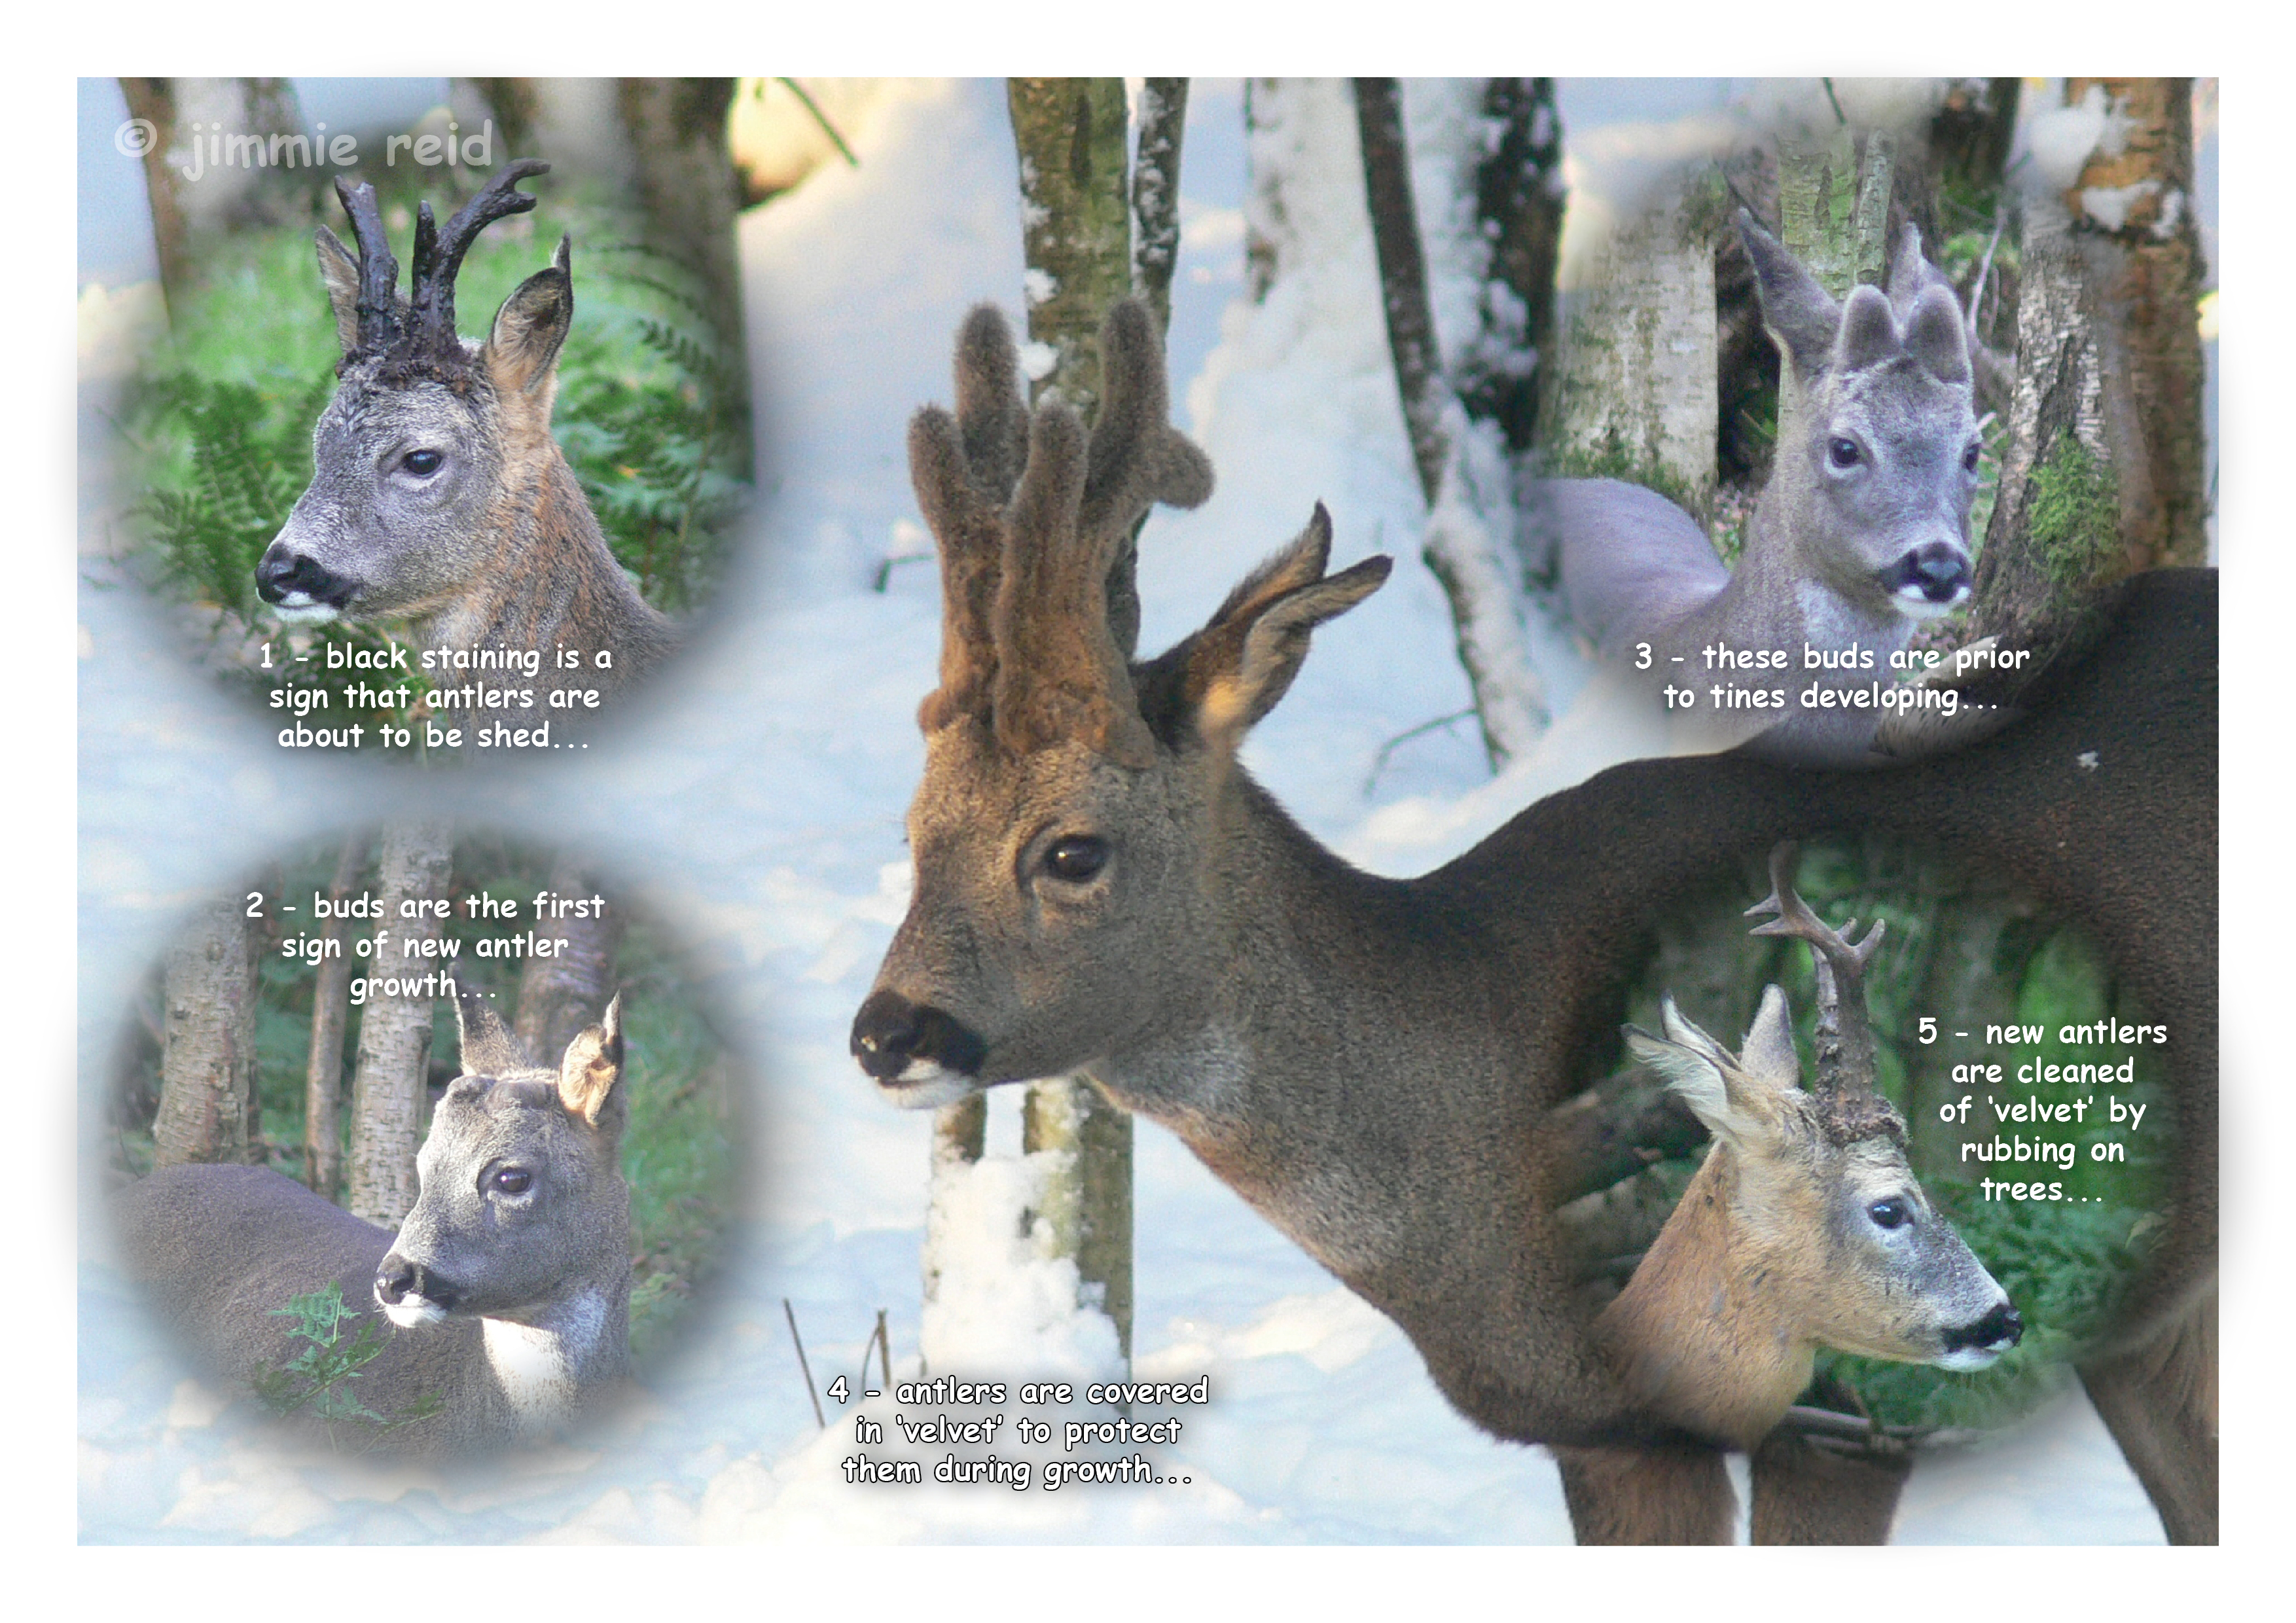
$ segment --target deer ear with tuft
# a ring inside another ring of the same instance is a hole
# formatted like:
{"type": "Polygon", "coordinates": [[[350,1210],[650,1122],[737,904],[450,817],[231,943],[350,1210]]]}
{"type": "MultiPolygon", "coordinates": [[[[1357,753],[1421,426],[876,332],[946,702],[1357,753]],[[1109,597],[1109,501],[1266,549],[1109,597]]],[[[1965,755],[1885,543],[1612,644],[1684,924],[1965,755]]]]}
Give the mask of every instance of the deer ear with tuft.
{"type": "Polygon", "coordinates": [[[1185,718],[1207,744],[1231,752],[1285,694],[1307,656],[1313,630],[1353,607],[1384,584],[1392,568],[1391,558],[1375,555],[1334,575],[1325,575],[1332,529],[1328,512],[1319,502],[1308,526],[1290,545],[1267,561],[1236,588],[1204,627],[1161,659],[1144,690],[1177,684],[1173,698],[1185,718]]]}
{"type": "Polygon", "coordinates": [[[455,987],[460,1067],[465,1075],[499,1076],[532,1068],[534,1062],[519,1039],[509,1030],[481,990],[458,980],[455,987]]]}
{"type": "Polygon", "coordinates": [[[598,1127],[603,1119],[610,1130],[619,1130],[623,1114],[618,1085],[622,1076],[624,1053],[620,1012],[620,996],[618,993],[609,1004],[600,1023],[586,1029],[569,1044],[562,1062],[559,1088],[561,1101],[569,1112],[578,1115],[590,1126],[598,1127]]]}
{"type": "Polygon", "coordinates": [[[555,361],[570,328],[573,312],[570,237],[562,240],[550,266],[527,279],[506,299],[495,318],[483,357],[496,389],[504,393],[538,393],[550,387],[555,361]]]}
{"type": "Polygon", "coordinates": [[[1756,272],[1758,295],[1766,325],[1784,351],[1798,376],[1806,382],[1826,365],[1841,323],[1841,307],[1800,261],[1742,209],[1738,217],[1740,235],[1756,272]]]}
{"type": "Polygon", "coordinates": [[[332,232],[323,225],[316,229],[316,242],[320,269],[336,327],[340,347],[347,357],[359,349],[359,321],[357,310],[360,280],[359,262],[332,232]]]}

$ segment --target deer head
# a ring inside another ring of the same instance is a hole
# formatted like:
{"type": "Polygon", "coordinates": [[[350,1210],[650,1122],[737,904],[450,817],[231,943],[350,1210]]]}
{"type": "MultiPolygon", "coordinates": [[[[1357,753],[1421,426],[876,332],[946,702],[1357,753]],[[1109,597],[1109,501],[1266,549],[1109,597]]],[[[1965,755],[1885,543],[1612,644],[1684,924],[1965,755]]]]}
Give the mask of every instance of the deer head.
{"type": "Polygon", "coordinates": [[[1801,576],[1824,582],[1858,606],[1923,619],[1939,616],[1966,599],[1972,588],[1967,514],[1977,487],[1980,445],[1972,410],[1972,372],[1964,317],[1948,282],[1923,257],[1918,232],[1908,223],[1899,240],[1888,291],[1860,285],[1839,304],[1794,257],[1742,210],[1738,229],[1755,269],[1761,311],[1782,358],[1775,464],[1762,505],[1791,535],[1801,576]]]}
{"type": "Polygon", "coordinates": [[[629,1196],[619,1169],[619,1146],[626,1118],[620,999],[569,1044],[556,1070],[537,1065],[479,992],[458,986],[456,1000],[463,1071],[441,1097],[417,1160],[421,1192],[374,1279],[375,1299],[395,1324],[413,1328],[457,1313],[512,1321],[566,1314],[580,1281],[595,1281],[595,1304],[576,1306],[575,1315],[595,1311],[601,1333],[621,1304],[606,1299],[627,1289],[629,1196]]]}
{"type": "Polygon", "coordinates": [[[1874,1086],[1874,1046],[1862,994],[1862,974],[1883,932],[1878,922],[1860,942],[1824,924],[1793,890],[1797,848],[1789,842],[1772,852],[1773,894],[1750,912],[1777,915],[1752,933],[1793,937],[1811,946],[1819,985],[1816,1078],[1804,1092],[1784,993],[1768,987],[1741,1053],[1733,1054],[1664,1000],[1662,1038],[1629,1029],[1630,1049],[1660,1073],[1714,1134],[1715,1150],[1604,1323],[1641,1384],[1658,1389],[1677,1419],[1744,1445],[1769,1428],[1808,1379],[1813,1347],[1967,1371],[1988,1365],[2021,1336],[2021,1321],[2005,1294],[1931,1201],[1907,1164],[1904,1119],[1874,1086]]]}
{"type": "Polygon", "coordinates": [[[324,620],[340,615],[424,614],[447,601],[487,563],[488,517],[521,461],[554,451],[548,439],[557,357],[571,323],[570,239],[562,239],[549,266],[529,278],[502,305],[483,345],[467,345],[455,332],[455,283],[466,251],[486,225],[536,206],[516,184],[550,169],[539,160],[510,162],[439,231],[428,203],[421,204],[414,237],[412,297],[404,298],[372,184],[336,184],[359,250],[356,256],[324,225],[316,233],[319,262],[341,344],[338,389],[314,431],[315,477],[256,570],[259,594],[290,618],[324,620]]]}
{"type": "Polygon", "coordinates": [[[921,509],[939,545],[944,594],[940,684],[920,709],[928,759],[909,816],[915,898],[852,1029],[852,1052],[889,1097],[909,1107],[937,1106],[992,1084],[1062,1074],[1132,1045],[1152,1026],[1200,1004],[1220,931],[1214,859],[1220,795],[1244,734],[1283,695],[1305,656],[1312,629],[1376,590],[1390,569],[1383,557],[1326,576],[1332,527],[1320,505],[1303,533],[1239,586],[1201,629],[1144,665],[1130,660],[1137,622],[1129,543],[1137,523],[1154,502],[1193,507],[1210,496],[1213,472],[1200,451],[1168,426],[1161,347],[1145,308],[1129,300],[1112,308],[1101,336],[1105,397],[1088,438],[1071,408],[1050,396],[1031,414],[1021,401],[1013,344],[1001,316],[984,305],[966,320],[956,348],[956,414],[925,407],[910,426],[911,469],[921,509]]]}

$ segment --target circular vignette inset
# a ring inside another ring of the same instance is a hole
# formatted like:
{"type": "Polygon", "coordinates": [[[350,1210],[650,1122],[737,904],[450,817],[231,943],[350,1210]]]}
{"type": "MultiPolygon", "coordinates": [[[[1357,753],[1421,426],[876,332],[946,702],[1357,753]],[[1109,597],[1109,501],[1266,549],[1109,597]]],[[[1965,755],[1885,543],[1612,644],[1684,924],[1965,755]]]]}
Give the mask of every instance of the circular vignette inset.
{"type": "Polygon", "coordinates": [[[104,1177],[119,1268],[197,1373],[334,1453],[463,1458],[601,1433],[632,1388],[665,1371],[705,1313],[710,1282],[723,1269],[745,1186],[746,1090],[674,936],[583,856],[433,821],[403,820],[301,844],[194,909],[137,993],[110,1069],[104,1177]]]}
{"type": "Polygon", "coordinates": [[[738,299],[728,279],[734,199],[681,198],[667,225],[649,188],[545,150],[512,152],[490,122],[482,139],[453,126],[414,136],[339,135],[326,162],[266,170],[260,207],[191,215],[185,284],[169,289],[171,342],[151,346],[123,371],[109,414],[121,511],[110,531],[119,568],[150,588],[199,664],[250,701],[282,757],[491,763],[582,756],[648,691],[721,589],[751,490],[750,417],[738,299]],[[438,249],[409,254],[420,208],[438,217],[438,249]]]}
{"type": "Polygon", "coordinates": [[[2010,1426],[2072,1382],[2072,1364],[2121,1337],[2132,1306],[2161,1300],[2158,1277],[2190,1249],[2175,1213],[2193,1117],[2172,1055],[2206,1034],[2173,1032],[2150,1013],[2095,930],[2037,906],[2014,881],[1940,851],[1870,836],[1810,840],[1782,860],[1817,931],[1764,930],[1778,855],[1715,876],[1656,925],[1656,953],[1623,996],[1627,1036],[1614,1071],[1559,1114],[1577,1143],[1603,1146],[1566,1185],[1559,1217],[1605,1349],[1674,1423],[1740,1441],[1731,1425],[1784,1423],[1828,1447],[1898,1453],[2010,1426]],[[1754,1400],[1780,1377],[1760,1349],[1791,1343],[1817,1349],[1782,1418],[1754,1400]],[[1862,964],[1821,981],[1813,932],[1862,948],[1877,920],[1883,927],[1862,964]],[[1744,1368],[1684,1351],[1722,1324],[1744,1368]],[[1696,1205],[1726,1211],[1731,1246],[1689,1217],[1696,1205]],[[1677,1391],[1664,1373],[1694,1366],[1705,1373],[1677,1391]],[[1712,1170],[1718,1143],[1734,1159],[1712,1170]]]}

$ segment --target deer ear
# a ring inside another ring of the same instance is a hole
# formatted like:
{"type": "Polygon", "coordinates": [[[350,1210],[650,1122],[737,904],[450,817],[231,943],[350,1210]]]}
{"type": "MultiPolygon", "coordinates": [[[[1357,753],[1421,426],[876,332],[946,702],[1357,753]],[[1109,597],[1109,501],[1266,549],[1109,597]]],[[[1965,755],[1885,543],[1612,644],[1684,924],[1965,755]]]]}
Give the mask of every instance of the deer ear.
{"type": "Polygon", "coordinates": [[[1328,513],[1319,502],[1307,529],[1291,545],[1270,559],[1244,581],[1192,643],[1185,684],[1199,735],[1214,747],[1231,751],[1287,692],[1305,660],[1315,628],[1350,609],[1384,584],[1392,568],[1392,559],[1374,555],[1332,577],[1324,575],[1332,529],[1328,513]]]}
{"type": "MultiPolygon", "coordinates": [[[[559,1088],[562,1102],[570,1112],[580,1115],[588,1125],[598,1126],[610,1103],[619,1105],[621,1098],[616,1089],[621,1077],[624,1055],[620,1016],[620,997],[618,993],[609,1004],[601,1022],[586,1029],[569,1044],[562,1062],[559,1088]]],[[[619,1126],[619,1113],[611,1125],[619,1126]]]]}
{"type": "Polygon", "coordinates": [[[508,1029],[482,991],[457,980],[455,985],[460,1069],[466,1075],[499,1076],[532,1068],[533,1061],[517,1037],[508,1029]]]}
{"type": "Polygon", "coordinates": [[[358,319],[357,305],[360,280],[357,261],[345,246],[324,225],[316,228],[316,240],[319,266],[336,326],[340,347],[348,357],[358,346],[358,319]]]}
{"type": "Polygon", "coordinates": [[[1758,295],[1766,324],[1800,376],[1806,381],[1825,365],[1841,324],[1841,308],[1800,261],[1742,209],[1737,221],[1741,237],[1756,273],[1758,295]]]}
{"type": "Polygon", "coordinates": [[[1660,1005],[1666,1036],[1661,1039],[1630,1025],[1625,1031],[1628,1048],[1638,1061],[1654,1070],[1717,1137],[1728,1137],[1738,1124],[1723,1068],[1727,1057],[1711,1037],[1680,1015],[1669,994],[1660,1005]]]}
{"type": "Polygon", "coordinates": [[[1968,383],[1972,378],[1967,332],[1957,299],[1949,289],[1935,284],[1923,290],[1914,301],[1905,336],[1906,348],[1931,375],[1946,383],[1968,383]]]}
{"type": "Polygon", "coordinates": [[[1740,1069],[1751,1078],[1782,1091],[1799,1091],[1800,1079],[1800,1064],[1793,1037],[1790,1008],[1784,991],[1775,984],[1766,987],[1757,1016],[1745,1038],[1740,1069]]]}
{"type": "Polygon", "coordinates": [[[548,389],[557,357],[570,327],[573,307],[570,270],[570,238],[562,239],[551,266],[529,278],[507,298],[495,318],[482,357],[498,390],[504,393],[534,393],[548,389]]]}
{"type": "Polygon", "coordinates": [[[1838,372],[1853,372],[1883,362],[1902,352],[1901,339],[1888,299],[1880,290],[1862,284],[1852,291],[1843,310],[1834,357],[1838,372]]]}

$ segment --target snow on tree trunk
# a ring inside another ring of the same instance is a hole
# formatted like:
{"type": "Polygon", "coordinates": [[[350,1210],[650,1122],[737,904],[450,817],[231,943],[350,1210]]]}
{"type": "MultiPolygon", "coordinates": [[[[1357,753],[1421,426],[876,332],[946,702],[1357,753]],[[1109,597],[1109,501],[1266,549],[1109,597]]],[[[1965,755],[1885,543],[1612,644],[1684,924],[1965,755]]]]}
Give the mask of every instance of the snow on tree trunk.
{"type": "Polygon", "coordinates": [[[1138,106],[1137,151],[1132,178],[1132,201],[1136,242],[1134,252],[1134,291],[1148,302],[1160,334],[1169,329],[1170,284],[1177,261],[1180,229],[1178,213],[1179,178],[1188,90],[1188,79],[1149,78],[1144,81],[1138,106]]]}
{"type": "Polygon", "coordinates": [[[1717,211],[1703,187],[1677,186],[1633,220],[1620,223],[1595,257],[1581,284],[1565,297],[1554,364],[1542,368],[1546,384],[1539,411],[1540,466],[1550,478],[1615,478],[1659,491],[1705,522],[1711,517],[1716,477],[1718,403],[1713,236],[1717,211]]]}
{"type": "Polygon", "coordinates": [[[1565,201],[1562,133],[1551,78],[1491,78],[1480,97],[1482,148],[1473,173],[1476,235],[1488,245],[1477,307],[1477,330],[1459,361],[1459,393],[1472,420],[1496,422],[1511,461],[1525,456],[1534,442],[1540,361],[1551,341],[1554,311],[1554,288],[1565,201]]]}
{"type": "MultiPolygon", "coordinates": [[[[594,909],[589,917],[536,918],[533,934],[560,943],[551,956],[529,955],[521,974],[514,1031],[536,1063],[555,1067],[569,1044],[586,1027],[600,1021],[615,991],[617,952],[625,925],[618,908],[594,909]]],[[[579,863],[562,854],[553,864],[546,884],[548,892],[561,898],[592,900],[595,888],[579,863]]]]}
{"type": "MultiPolygon", "coordinates": [[[[372,994],[364,1004],[353,1084],[351,1128],[345,1204],[354,1215],[394,1228],[414,1204],[418,1188],[414,1165],[424,1109],[434,1008],[430,993],[372,994]]],[[[419,982],[443,962],[406,947],[439,939],[443,923],[426,908],[419,918],[402,914],[402,903],[442,901],[447,894],[452,865],[452,827],[445,821],[406,820],[385,824],[378,862],[378,894],[385,913],[375,935],[379,945],[360,969],[370,976],[419,982]]]]}
{"type": "Polygon", "coordinates": [[[2207,504],[2202,353],[2195,311],[2202,273],[2189,196],[2193,161],[2189,80],[2068,80],[2065,107],[2035,121],[2037,189],[2026,197],[2018,308],[2018,360],[1998,493],[1976,576],[1976,631],[2018,639],[2085,592],[2152,565],[2205,561],[2207,504]]]}
{"type": "Polygon", "coordinates": [[[328,891],[337,913],[322,925],[322,939],[334,944],[340,955],[323,959],[315,976],[310,1042],[306,1075],[305,1180],[308,1188],[330,1200],[334,1200],[342,1168],[341,1103],[344,1037],[347,1027],[348,983],[351,976],[350,926],[340,907],[356,890],[366,860],[368,840],[365,833],[354,833],[344,840],[328,891]]]}
{"type": "Polygon", "coordinates": [[[258,987],[256,953],[242,899],[234,895],[205,905],[167,954],[163,987],[165,1012],[160,1105],[153,1127],[156,1166],[196,1162],[249,1162],[260,1160],[254,1038],[258,987]]]}
{"type": "Polygon", "coordinates": [[[1544,695],[1531,660],[1509,555],[1502,551],[1493,514],[1505,514],[1505,534],[1512,531],[1511,481],[1494,425],[1472,423],[1443,370],[1428,294],[1427,271],[1413,193],[1399,88],[1393,79],[1364,78],[1354,85],[1366,195],[1379,266],[1387,332],[1414,462],[1430,512],[1423,540],[1425,560],[1446,592],[1489,760],[1495,771],[1533,750],[1547,721],[1544,695]]]}

